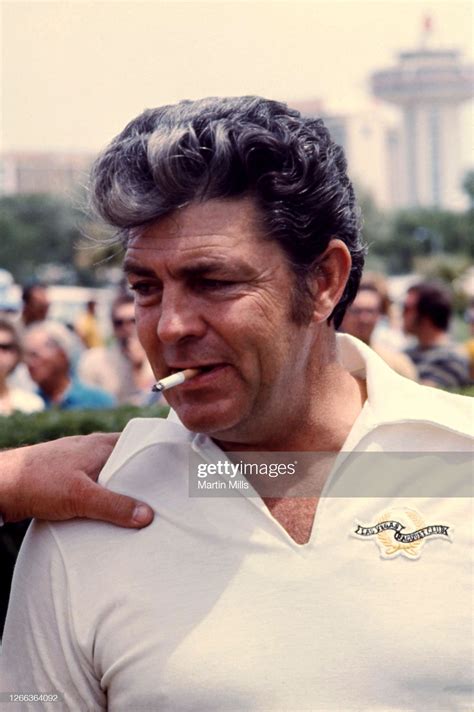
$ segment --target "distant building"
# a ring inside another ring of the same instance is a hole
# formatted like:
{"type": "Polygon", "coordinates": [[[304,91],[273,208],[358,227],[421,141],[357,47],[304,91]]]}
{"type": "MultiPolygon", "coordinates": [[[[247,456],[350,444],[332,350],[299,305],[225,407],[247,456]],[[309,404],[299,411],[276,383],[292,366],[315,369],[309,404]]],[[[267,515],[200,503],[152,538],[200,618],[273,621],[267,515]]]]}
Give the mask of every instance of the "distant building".
{"type": "Polygon", "coordinates": [[[290,105],[299,110],[303,115],[322,118],[329,130],[334,141],[343,147],[348,163],[349,175],[362,189],[372,196],[379,207],[387,209],[392,209],[400,206],[402,202],[401,183],[401,173],[402,167],[399,129],[392,119],[382,107],[376,105],[367,110],[345,114],[331,114],[324,110],[321,102],[316,100],[303,100],[301,101],[291,101],[290,105]]]}
{"type": "Polygon", "coordinates": [[[461,189],[463,175],[460,146],[459,111],[460,104],[474,97],[474,66],[461,63],[459,52],[454,49],[434,48],[430,18],[426,17],[419,49],[411,51],[400,52],[398,66],[377,72],[371,77],[372,89],[375,96],[400,108],[403,118],[401,137],[402,142],[403,172],[401,201],[403,205],[458,209],[464,207],[466,202],[461,189]]]}
{"type": "Polygon", "coordinates": [[[82,185],[86,183],[89,169],[94,157],[92,154],[53,152],[6,152],[0,156],[0,195],[6,195],[32,193],[66,194],[71,195],[82,185]]]}
{"type": "Polygon", "coordinates": [[[402,204],[401,186],[401,167],[400,134],[399,129],[387,115],[378,107],[374,106],[371,110],[362,111],[341,116],[327,115],[322,116],[335,141],[343,147],[347,157],[349,174],[355,183],[371,195],[379,207],[387,209],[397,208],[402,204]]]}

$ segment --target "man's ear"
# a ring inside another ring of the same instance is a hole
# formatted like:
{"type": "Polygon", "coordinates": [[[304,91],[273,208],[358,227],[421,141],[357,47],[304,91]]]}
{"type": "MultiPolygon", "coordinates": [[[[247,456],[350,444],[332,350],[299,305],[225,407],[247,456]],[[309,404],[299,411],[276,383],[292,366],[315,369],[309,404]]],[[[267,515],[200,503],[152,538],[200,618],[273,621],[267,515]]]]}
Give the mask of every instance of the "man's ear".
{"type": "Polygon", "coordinates": [[[314,303],[313,318],[318,322],[325,322],[341,298],[348,280],[352,264],[350,252],[342,240],[333,237],[325,251],[318,260],[313,279],[314,291],[314,303]]]}

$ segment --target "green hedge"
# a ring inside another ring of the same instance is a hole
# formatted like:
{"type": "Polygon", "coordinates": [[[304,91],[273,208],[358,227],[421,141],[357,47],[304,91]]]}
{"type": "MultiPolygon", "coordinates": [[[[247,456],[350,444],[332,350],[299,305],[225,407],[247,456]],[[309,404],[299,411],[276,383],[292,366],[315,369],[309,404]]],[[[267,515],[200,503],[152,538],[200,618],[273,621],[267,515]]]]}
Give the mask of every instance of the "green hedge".
{"type": "Polygon", "coordinates": [[[123,406],[108,410],[74,410],[70,411],[52,410],[30,415],[16,413],[8,417],[0,418],[0,449],[4,449],[43,442],[70,435],[87,434],[94,432],[117,432],[122,430],[130,419],[138,417],[166,417],[169,410],[167,406],[156,406],[145,408],[141,408],[130,406],[123,406]]]}

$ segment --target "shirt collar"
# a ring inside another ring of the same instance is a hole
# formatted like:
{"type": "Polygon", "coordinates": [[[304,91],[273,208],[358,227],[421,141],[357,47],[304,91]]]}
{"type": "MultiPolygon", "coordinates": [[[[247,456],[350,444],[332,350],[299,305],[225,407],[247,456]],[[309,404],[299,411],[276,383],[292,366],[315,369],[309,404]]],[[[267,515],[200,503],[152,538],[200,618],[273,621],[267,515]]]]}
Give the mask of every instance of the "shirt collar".
{"type": "MultiPolygon", "coordinates": [[[[368,430],[381,425],[414,422],[430,423],[464,435],[472,436],[472,411],[470,423],[467,414],[466,398],[443,392],[437,389],[420,385],[398,374],[386,364],[384,360],[369,347],[359,340],[347,334],[336,333],[336,343],[339,362],[354,376],[366,380],[367,394],[367,401],[364,407],[364,426],[368,430]]],[[[171,409],[168,418],[172,422],[182,424],[176,413],[171,409]]]]}
{"type": "Polygon", "coordinates": [[[472,410],[470,423],[468,415],[469,399],[416,383],[400,375],[390,368],[382,358],[363,342],[347,334],[335,334],[340,363],[353,375],[365,379],[367,388],[367,410],[366,417],[373,427],[388,424],[415,422],[430,423],[464,435],[472,436],[472,410]]]}

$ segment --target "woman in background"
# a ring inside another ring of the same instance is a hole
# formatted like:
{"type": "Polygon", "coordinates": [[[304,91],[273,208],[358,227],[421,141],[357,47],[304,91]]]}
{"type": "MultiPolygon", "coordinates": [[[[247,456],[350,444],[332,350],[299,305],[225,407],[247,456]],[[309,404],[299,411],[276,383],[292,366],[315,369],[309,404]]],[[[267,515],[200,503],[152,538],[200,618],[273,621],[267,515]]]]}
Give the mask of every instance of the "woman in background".
{"type": "Polygon", "coordinates": [[[21,346],[18,336],[14,327],[10,322],[5,319],[0,319],[0,416],[7,416],[16,411],[20,411],[26,413],[30,413],[43,410],[44,406],[42,399],[36,394],[14,387],[9,386],[7,378],[15,369],[21,359],[21,346]]]}

